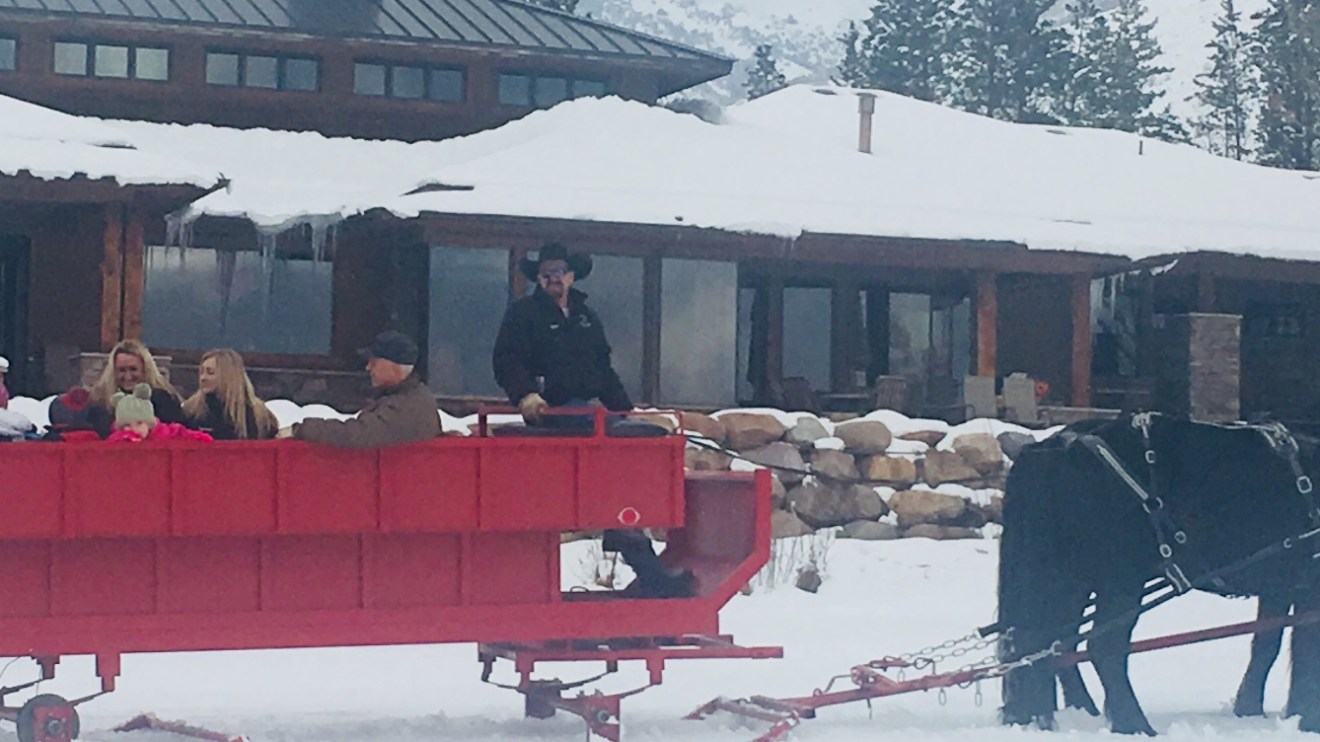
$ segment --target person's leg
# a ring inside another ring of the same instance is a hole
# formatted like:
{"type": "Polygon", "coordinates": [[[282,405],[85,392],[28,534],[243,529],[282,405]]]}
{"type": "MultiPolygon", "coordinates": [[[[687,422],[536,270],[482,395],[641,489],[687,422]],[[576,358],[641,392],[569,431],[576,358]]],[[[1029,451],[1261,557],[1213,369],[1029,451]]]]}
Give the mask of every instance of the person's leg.
{"type": "Polygon", "coordinates": [[[627,588],[628,592],[639,597],[661,598],[680,597],[690,597],[695,592],[695,579],[691,570],[678,570],[665,567],[650,540],[642,531],[612,529],[605,531],[602,546],[605,551],[618,553],[623,560],[637,575],[637,581],[627,588]]]}

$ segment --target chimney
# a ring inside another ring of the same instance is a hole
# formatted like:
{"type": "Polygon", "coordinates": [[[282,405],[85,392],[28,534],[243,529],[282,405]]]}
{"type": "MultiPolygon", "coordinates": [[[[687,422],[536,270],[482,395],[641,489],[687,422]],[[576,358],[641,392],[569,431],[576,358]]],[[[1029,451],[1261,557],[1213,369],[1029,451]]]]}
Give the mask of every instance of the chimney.
{"type": "Polygon", "coordinates": [[[872,153],[872,134],[873,116],[875,108],[876,94],[869,92],[858,92],[859,105],[858,110],[860,115],[858,149],[860,153],[872,153]]]}

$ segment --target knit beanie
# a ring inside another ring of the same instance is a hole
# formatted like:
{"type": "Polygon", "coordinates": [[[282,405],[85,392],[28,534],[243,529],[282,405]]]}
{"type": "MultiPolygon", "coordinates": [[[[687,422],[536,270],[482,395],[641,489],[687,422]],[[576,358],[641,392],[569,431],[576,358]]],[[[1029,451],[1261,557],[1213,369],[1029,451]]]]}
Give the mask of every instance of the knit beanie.
{"type": "Polygon", "coordinates": [[[147,383],[141,383],[135,386],[131,395],[118,392],[112,396],[112,401],[115,407],[115,426],[120,427],[135,422],[145,422],[150,423],[155,421],[154,407],[151,400],[152,388],[147,383]]]}

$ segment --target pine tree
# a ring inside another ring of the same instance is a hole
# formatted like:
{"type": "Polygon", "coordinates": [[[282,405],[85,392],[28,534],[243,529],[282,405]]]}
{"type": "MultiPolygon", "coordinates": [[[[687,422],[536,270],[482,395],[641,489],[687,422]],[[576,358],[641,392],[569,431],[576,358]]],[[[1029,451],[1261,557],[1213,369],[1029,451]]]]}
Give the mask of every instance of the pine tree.
{"type": "Polygon", "coordinates": [[[861,52],[861,34],[855,22],[849,21],[847,32],[836,38],[844,47],[844,55],[832,80],[838,84],[853,87],[864,87],[866,83],[861,52]]]}
{"type": "Polygon", "coordinates": [[[947,7],[947,0],[880,0],[872,7],[870,17],[864,22],[865,34],[853,39],[854,28],[842,39],[845,44],[845,64],[855,68],[857,80],[854,85],[885,90],[928,101],[940,100],[947,86],[945,70],[949,27],[952,17],[947,7]]]}
{"type": "Polygon", "coordinates": [[[1062,97],[1065,77],[1070,67],[1066,35],[1042,16],[1054,6],[1054,0],[964,0],[951,31],[957,43],[955,73],[959,83],[953,100],[961,107],[1005,120],[1023,122],[1054,121],[1062,97]]]}
{"type": "Polygon", "coordinates": [[[1271,0],[1269,7],[1253,18],[1259,21],[1254,37],[1253,54],[1265,97],[1260,114],[1259,159],[1264,164],[1293,169],[1314,169],[1320,166],[1317,160],[1317,139],[1320,135],[1320,54],[1315,47],[1320,38],[1320,0],[1271,0]]]}
{"type": "Polygon", "coordinates": [[[533,4],[552,9],[574,14],[579,0],[527,0],[533,4]]]}
{"type": "Polygon", "coordinates": [[[1187,133],[1168,106],[1157,110],[1155,104],[1162,94],[1156,86],[1158,79],[1173,70],[1156,63],[1162,52],[1153,34],[1155,22],[1145,20],[1147,10],[1143,0],[1121,0],[1106,18],[1093,0],[1076,0],[1069,5],[1069,30],[1072,40],[1071,69],[1065,86],[1064,103],[1065,118],[1074,125],[1110,128],[1176,141],[1187,140],[1187,133]]]}
{"type": "Polygon", "coordinates": [[[1196,133],[1205,139],[1211,151],[1233,159],[1244,160],[1250,152],[1249,137],[1249,108],[1256,89],[1247,57],[1246,37],[1241,24],[1241,15],[1233,0],[1221,0],[1221,16],[1214,22],[1215,38],[1206,46],[1212,50],[1210,69],[1194,78],[1198,89],[1192,98],[1204,107],[1205,112],[1192,123],[1196,133]]]}
{"type": "Polygon", "coordinates": [[[755,99],[784,88],[787,84],[785,75],[778,68],[771,45],[761,44],[756,47],[754,66],[749,70],[745,84],[749,99],[755,99]]]}

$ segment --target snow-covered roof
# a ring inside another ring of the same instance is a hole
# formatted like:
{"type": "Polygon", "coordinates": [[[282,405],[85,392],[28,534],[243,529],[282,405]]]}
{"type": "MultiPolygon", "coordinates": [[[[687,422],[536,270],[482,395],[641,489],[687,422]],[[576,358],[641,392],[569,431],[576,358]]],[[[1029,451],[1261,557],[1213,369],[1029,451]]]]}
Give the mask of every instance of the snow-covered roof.
{"type": "Polygon", "coordinates": [[[195,203],[199,213],[247,216],[270,227],[306,216],[348,215],[381,207],[407,218],[426,212],[553,218],[699,227],[791,237],[807,232],[916,238],[1010,241],[1041,249],[1084,251],[1140,258],[1183,251],[1206,250],[1300,259],[1320,259],[1314,236],[1320,232],[1320,174],[1276,170],[1220,158],[1190,146],[1168,144],[1121,132],[1006,123],[882,92],[877,93],[873,154],[857,153],[857,90],[796,86],[728,110],[721,124],[622,99],[578,99],[486,132],[440,142],[403,143],[328,138],[315,134],[126,122],[96,122],[122,133],[139,151],[225,173],[232,185],[195,203]],[[428,183],[447,188],[417,190],[428,183]]]}
{"type": "Polygon", "coordinates": [[[136,148],[134,141],[115,125],[94,119],[70,115],[0,95],[0,175],[13,176],[25,173],[42,180],[61,180],[82,176],[92,179],[110,178],[122,185],[190,185],[208,188],[220,182],[219,170],[176,159],[166,154],[136,148]]]}

